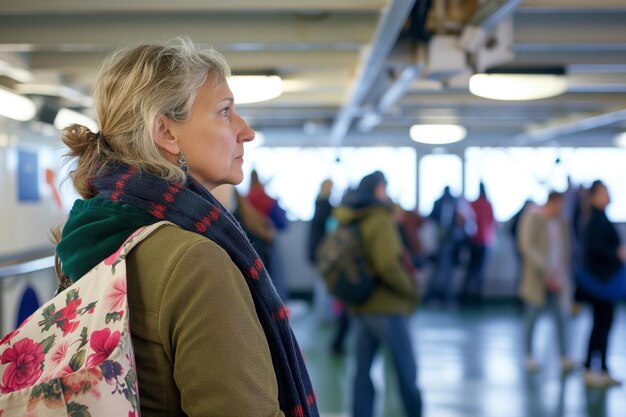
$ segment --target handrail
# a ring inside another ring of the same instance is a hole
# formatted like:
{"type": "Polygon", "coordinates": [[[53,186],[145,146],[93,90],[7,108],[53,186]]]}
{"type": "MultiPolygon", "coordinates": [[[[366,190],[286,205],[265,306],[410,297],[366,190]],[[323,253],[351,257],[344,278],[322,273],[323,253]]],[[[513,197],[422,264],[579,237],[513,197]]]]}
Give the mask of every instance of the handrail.
{"type": "Polygon", "coordinates": [[[6,266],[4,267],[0,267],[0,279],[33,272],[50,268],[54,268],[54,256],[49,256],[41,258],[23,262],[13,265],[6,266]]]}
{"type": "MultiPolygon", "coordinates": [[[[19,280],[17,276],[48,269],[54,268],[55,262],[54,256],[46,256],[0,267],[0,281],[10,278],[14,278],[14,280],[8,282],[18,282],[19,280]]],[[[4,329],[4,319],[3,308],[0,308],[0,335],[5,333],[7,330],[11,330],[15,327],[10,326],[10,329],[4,329]]],[[[4,296],[3,294],[5,285],[4,282],[0,286],[0,303],[4,296]]]]}

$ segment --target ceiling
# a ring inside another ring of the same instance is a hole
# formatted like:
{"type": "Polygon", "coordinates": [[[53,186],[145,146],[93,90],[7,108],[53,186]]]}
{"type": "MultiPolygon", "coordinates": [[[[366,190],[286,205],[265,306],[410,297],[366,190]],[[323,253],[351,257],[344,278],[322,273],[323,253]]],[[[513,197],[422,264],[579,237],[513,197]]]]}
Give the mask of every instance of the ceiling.
{"type": "Polygon", "coordinates": [[[224,53],[235,74],[271,73],[282,76],[284,92],[278,99],[238,107],[252,127],[264,133],[267,145],[411,145],[408,128],[415,123],[457,123],[468,127],[468,139],[456,147],[473,146],[555,145],[566,146],[611,146],[614,135],[626,128],[626,0],[240,0],[218,1],[192,0],[110,0],[103,2],[64,0],[0,0],[0,85],[31,94],[36,83],[56,87],[51,105],[81,108],[89,104],[89,91],[100,62],[113,48],[130,43],[159,40],[178,35],[188,36],[196,42],[213,45],[224,53]],[[563,68],[569,80],[569,91],[557,97],[533,101],[497,101],[472,96],[467,87],[471,73],[497,66],[542,69],[563,68]]]}

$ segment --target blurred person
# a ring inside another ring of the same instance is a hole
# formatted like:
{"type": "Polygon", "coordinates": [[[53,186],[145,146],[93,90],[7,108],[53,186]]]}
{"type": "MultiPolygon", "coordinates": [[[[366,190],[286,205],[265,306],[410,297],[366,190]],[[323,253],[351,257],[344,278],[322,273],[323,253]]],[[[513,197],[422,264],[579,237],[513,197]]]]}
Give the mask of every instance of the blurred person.
{"type": "MultiPolygon", "coordinates": [[[[608,218],[605,211],[610,201],[610,197],[607,187],[603,182],[595,180],[589,190],[590,213],[584,233],[583,246],[583,269],[601,282],[607,282],[617,274],[625,275],[624,264],[626,257],[626,247],[622,243],[617,230],[608,218]]],[[[607,363],[608,338],[614,321],[615,300],[586,293],[586,298],[591,304],[593,312],[593,324],[589,339],[585,368],[584,379],[587,385],[597,387],[603,387],[622,384],[609,374],[607,363]],[[594,366],[596,357],[599,361],[599,369],[594,366]]]]}
{"type": "MultiPolygon", "coordinates": [[[[247,198],[250,203],[257,211],[271,220],[277,232],[285,231],[288,226],[288,222],[285,210],[280,205],[278,200],[269,196],[265,190],[265,186],[261,181],[257,171],[253,169],[250,174],[250,185],[247,198]]],[[[276,289],[278,293],[284,301],[287,301],[288,296],[282,263],[281,251],[278,239],[274,239],[273,244],[268,247],[267,262],[266,266],[276,289]]]]}
{"type": "MultiPolygon", "coordinates": [[[[309,226],[306,249],[307,253],[307,258],[312,267],[316,268],[318,247],[332,226],[332,214],[333,206],[330,201],[333,184],[332,180],[326,179],[320,185],[320,189],[314,203],[314,214],[309,226]]],[[[325,282],[321,279],[317,279],[314,283],[314,292],[313,299],[314,307],[317,317],[327,322],[334,322],[341,314],[343,307],[332,299],[326,288],[325,282]]]]}
{"type": "Polygon", "coordinates": [[[314,392],[282,303],[275,290],[265,268],[237,222],[209,191],[221,184],[241,183],[244,145],[256,136],[235,110],[235,99],[226,81],[231,72],[222,55],[210,48],[201,48],[185,38],[162,44],[147,44],[117,51],[105,61],[96,80],[94,94],[95,113],[101,130],[96,133],[76,123],[64,129],[62,139],[75,163],[69,176],[82,199],[75,201],[56,248],[62,289],[70,285],[114,252],[137,228],[163,220],[170,221],[140,243],[127,256],[127,292],[131,333],[137,369],[141,416],[293,416],[318,416],[314,392]]]}
{"type": "Polygon", "coordinates": [[[571,225],[573,232],[573,247],[572,252],[574,257],[573,264],[574,267],[580,267],[583,257],[583,246],[585,230],[592,210],[588,190],[582,185],[580,185],[573,199],[573,211],[571,221],[571,225]]]}
{"type": "Polygon", "coordinates": [[[423,243],[421,240],[421,229],[424,223],[424,218],[413,210],[406,210],[396,203],[394,206],[394,217],[399,229],[400,234],[403,244],[407,251],[408,260],[412,269],[422,268],[425,263],[425,252],[423,243]]]}
{"type": "Polygon", "coordinates": [[[270,219],[263,215],[253,208],[249,201],[244,197],[233,186],[234,200],[233,214],[240,223],[250,242],[259,256],[264,265],[268,265],[270,261],[270,255],[276,231],[274,226],[270,219]]]}
{"type": "Polygon", "coordinates": [[[570,371],[576,366],[567,356],[565,312],[569,309],[571,298],[571,289],[569,273],[569,229],[562,215],[563,194],[552,190],[549,194],[545,205],[526,210],[520,221],[519,230],[519,242],[523,262],[523,273],[519,297],[524,301],[526,310],[525,325],[525,342],[526,366],[529,371],[539,370],[539,364],[533,356],[533,335],[536,322],[543,308],[547,306],[554,318],[562,372],[570,371]]]}
{"type": "MultiPolygon", "coordinates": [[[[331,227],[333,206],[330,202],[330,197],[332,190],[333,184],[332,180],[328,179],[322,182],[320,186],[320,190],[316,198],[314,215],[310,223],[307,248],[309,260],[315,266],[317,249],[331,227]]],[[[338,355],[343,355],[346,350],[345,346],[346,340],[350,326],[350,320],[349,313],[347,309],[340,300],[331,297],[326,290],[325,283],[319,279],[315,286],[316,298],[321,298],[321,300],[316,300],[317,309],[328,308],[336,323],[335,330],[331,339],[330,348],[331,353],[338,355]],[[329,299],[329,304],[324,301],[329,299]]]]}
{"type": "Polygon", "coordinates": [[[334,214],[340,224],[358,223],[366,255],[372,268],[380,281],[373,294],[361,305],[350,307],[355,318],[357,334],[356,347],[356,370],[354,379],[352,409],[353,417],[369,417],[373,416],[375,392],[370,373],[372,363],[381,345],[389,349],[398,378],[401,398],[407,417],[421,417],[422,404],[421,395],[417,385],[417,367],[409,327],[409,318],[414,309],[418,299],[416,284],[406,271],[402,259],[402,243],[392,216],[390,203],[386,194],[386,180],[382,172],[376,171],[362,178],[357,188],[352,192],[348,193],[334,214]]]}
{"type": "Polygon", "coordinates": [[[469,204],[473,210],[475,222],[475,230],[473,234],[469,236],[469,259],[463,284],[461,295],[464,300],[469,301],[481,301],[483,294],[483,286],[485,265],[489,249],[495,240],[496,232],[496,225],[492,205],[487,197],[484,183],[482,181],[479,186],[479,197],[474,201],[469,204]]]}
{"type": "Polygon", "coordinates": [[[260,179],[257,171],[253,169],[250,174],[250,186],[247,198],[254,208],[272,220],[277,230],[281,231],[287,228],[288,222],[285,210],[280,205],[278,201],[267,194],[265,190],[265,186],[260,179]]]}
{"type": "Polygon", "coordinates": [[[454,274],[456,265],[460,260],[464,244],[467,237],[466,226],[472,222],[473,213],[471,207],[463,200],[452,195],[450,187],[446,185],[440,198],[435,201],[432,212],[429,217],[435,221],[437,226],[438,245],[433,269],[425,300],[429,301],[440,298],[449,306],[456,306],[454,274]]]}
{"type": "MultiPolygon", "coordinates": [[[[529,199],[527,199],[516,213],[508,222],[508,230],[511,236],[516,263],[516,270],[514,286],[516,294],[521,284],[523,269],[523,262],[518,235],[519,237],[519,226],[521,218],[527,210],[532,210],[535,208],[535,204],[529,199]]],[[[518,297],[517,300],[519,305],[523,310],[523,302],[518,297]]]]}
{"type": "Polygon", "coordinates": [[[314,265],[316,261],[316,253],[320,243],[326,234],[328,226],[327,224],[334,208],[330,201],[330,196],[332,191],[333,183],[331,179],[326,179],[321,183],[319,192],[316,198],[315,203],[314,215],[309,225],[308,243],[307,246],[309,262],[314,265]]]}

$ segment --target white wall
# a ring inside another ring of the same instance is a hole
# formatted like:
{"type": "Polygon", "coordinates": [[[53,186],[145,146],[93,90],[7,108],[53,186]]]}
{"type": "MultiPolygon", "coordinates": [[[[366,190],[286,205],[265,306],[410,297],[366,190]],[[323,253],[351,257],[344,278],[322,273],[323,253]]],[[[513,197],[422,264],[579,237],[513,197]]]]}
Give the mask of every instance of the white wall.
{"type": "MultiPolygon", "coordinates": [[[[46,183],[45,170],[50,169],[57,172],[62,152],[60,143],[51,133],[37,132],[31,129],[27,129],[19,124],[5,121],[0,123],[0,254],[1,259],[10,255],[23,252],[28,252],[51,246],[49,235],[49,231],[51,227],[64,221],[68,207],[59,208],[53,199],[51,187],[46,183]],[[18,202],[17,170],[18,160],[18,153],[20,149],[35,153],[38,157],[38,166],[33,168],[37,169],[39,201],[34,202],[18,202]]],[[[57,173],[57,188],[61,181],[57,173]]]]}

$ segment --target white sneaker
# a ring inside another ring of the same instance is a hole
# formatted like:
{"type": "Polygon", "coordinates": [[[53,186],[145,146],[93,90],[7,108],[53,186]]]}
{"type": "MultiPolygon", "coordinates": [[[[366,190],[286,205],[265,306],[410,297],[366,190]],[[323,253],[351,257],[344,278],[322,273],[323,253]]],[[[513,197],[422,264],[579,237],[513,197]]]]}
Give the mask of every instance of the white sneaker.
{"type": "Polygon", "coordinates": [[[540,364],[532,357],[527,357],[525,363],[525,367],[528,372],[537,372],[540,368],[540,364]]]}
{"type": "Polygon", "coordinates": [[[606,383],[603,377],[602,373],[594,371],[585,370],[583,377],[585,383],[588,387],[597,388],[606,388],[606,383]]]}
{"type": "Polygon", "coordinates": [[[570,372],[574,370],[579,366],[578,364],[567,357],[562,357],[561,360],[561,371],[565,373],[570,372]]]}
{"type": "Polygon", "coordinates": [[[597,388],[605,388],[613,386],[618,386],[622,384],[620,381],[610,376],[607,372],[603,372],[591,371],[586,370],[584,374],[584,380],[586,385],[590,387],[597,388]]]}
{"type": "Polygon", "coordinates": [[[622,384],[622,382],[612,377],[607,373],[609,372],[602,372],[601,374],[603,379],[604,379],[606,386],[618,386],[622,384]]]}

